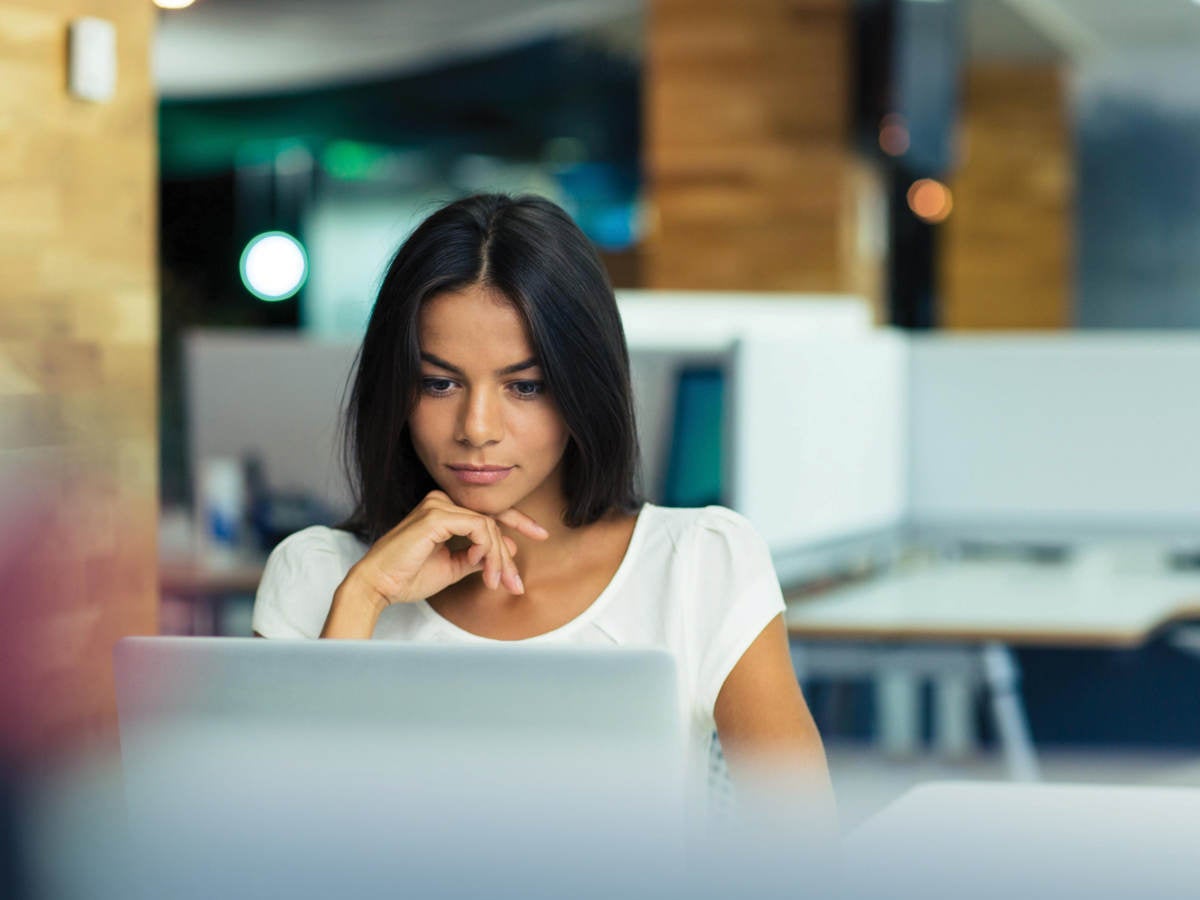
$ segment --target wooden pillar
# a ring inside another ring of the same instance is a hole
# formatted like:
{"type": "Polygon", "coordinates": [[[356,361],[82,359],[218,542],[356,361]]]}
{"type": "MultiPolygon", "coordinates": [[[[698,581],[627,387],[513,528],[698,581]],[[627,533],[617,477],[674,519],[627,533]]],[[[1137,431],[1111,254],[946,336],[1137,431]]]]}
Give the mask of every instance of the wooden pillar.
{"type": "Polygon", "coordinates": [[[851,0],[649,0],[645,85],[646,153],[650,226],[645,248],[644,281],[651,288],[761,290],[878,293],[880,264],[864,246],[859,226],[862,193],[879,190],[870,173],[854,160],[850,142],[851,0]]]}
{"type": "Polygon", "coordinates": [[[940,269],[942,326],[952,329],[1057,329],[1072,324],[1072,305],[1075,177],[1064,72],[1054,66],[980,66],[968,70],[965,87],[960,169],[950,182],[955,206],[944,226],[940,269]]]}
{"type": "Polygon", "coordinates": [[[157,390],[156,133],[149,50],[156,15],[151,3],[122,0],[45,0],[35,4],[0,0],[0,747],[5,763],[38,765],[62,754],[108,745],[116,723],[110,651],[118,636],[156,630],[157,390]],[[106,103],[87,102],[68,94],[68,22],[82,15],[114,22],[118,57],[116,96],[106,103]]]}

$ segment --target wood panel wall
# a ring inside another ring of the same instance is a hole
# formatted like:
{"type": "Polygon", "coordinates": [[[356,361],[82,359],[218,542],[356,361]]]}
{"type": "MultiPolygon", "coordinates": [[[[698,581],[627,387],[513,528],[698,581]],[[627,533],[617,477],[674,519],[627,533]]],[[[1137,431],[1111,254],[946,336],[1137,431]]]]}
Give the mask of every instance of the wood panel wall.
{"type": "Polygon", "coordinates": [[[117,636],[156,630],[157,414],[156,404],[158,321],[156,243],[157,156],[150,48],[155,15],[152,3],[126,0],[0,0],[0,659],[0,751],[20,759],[43,759],[110,740],[115,722],[110,652],[117,636]],[[68,22],[84,15],[111,20],[117,27],[118,70],[116,98],[105,104],[74,99],[67,91],[68,22]]]}
{"type": "Polygon", "coordinates": [[[952,329],[1056,329],[1071,325],[1074,260],[1074,163],[1065,75],[1056,66],[986,66],[969,69],[965,87],[961,169],[950,182],[956,204],[944,227],[940,267],[942,326],[952,329]]]}
{"type": "Polygon", "coordinates": [[[859,194],[879,188],[855,161],[850,149],[850,0],[649,0],[645,78],[645,153],[650,225],[645,245],[644,280],[652,288],[878,292],[879,259],[866,259],[858,230],[859,194]]]}

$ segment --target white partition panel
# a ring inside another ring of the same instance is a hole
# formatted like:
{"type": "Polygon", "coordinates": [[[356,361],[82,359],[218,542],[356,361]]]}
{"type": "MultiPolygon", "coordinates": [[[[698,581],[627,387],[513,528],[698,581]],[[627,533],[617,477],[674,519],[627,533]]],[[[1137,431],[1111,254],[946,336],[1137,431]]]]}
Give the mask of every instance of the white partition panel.
{"type": "Polygon", "coordinates": [[[623,290],[616,292],[628,343],[632,350],[725,351],[741,337],[863,333],[872,327],[872,310],[863,298],[852,295],[623,290]]]}
{"type": "Polygon", "coordinates": [[[972,336],[944,335],[913,337],[911,344],[910,494],[913,519],[920,526],[956,528],[977,525],[1012,525],[1020,530],[1053,524],[1071,530],[1200,527],[1200,336],[1187,333],[1074,333],[1047,335],[972,336]]]}
{"type": "Polygon", "coordinates": [[[350,493],[341,471],[338,423],[343,393],[357,350],[357,342],[312,340],[287,332],[251,331],[196,331],[185,337],[186,390],[189,456],[194,471],[198,460],[214,456],[240,457],[253,452],[263,461],[267,478],[274,489],[300,490],[316,496],[339,512],[349,511],[350,493]]]}
{"type": "Polygon", "coordinates": [[[889,528],[900,523],[905,511],[906,343],[901,334],[880,330],[858,335],[798,338],[747,338],[737,345],[733,370],[732,401],[731,504],[753,522],[778,556],[791,550],[889,528]]]}
{"type": "Polygon", "coordinates": [[[631,373],[641,449],[643,485],[649,499],[661,500],[675,412],[675,396],[680,370],[693,365],[730,369],[734,345],[742,338],[810,338],[818,336],[866,334],[871,328],[871,308],[863,298],[851,295],[633,290],[620,290],[616,295],[631,356],[631,373]]]}

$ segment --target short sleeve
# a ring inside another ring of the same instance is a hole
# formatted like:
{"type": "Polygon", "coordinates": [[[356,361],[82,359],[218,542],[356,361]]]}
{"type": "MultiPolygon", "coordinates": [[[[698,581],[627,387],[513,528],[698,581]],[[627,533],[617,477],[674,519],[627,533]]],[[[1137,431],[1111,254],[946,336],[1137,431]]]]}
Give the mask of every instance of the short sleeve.
{"type": "Polygon", "coordinates": [[[337,544],[334,530],[322,527],[313,527],[291,535],[279,544],[268,557],[256,595],[252,619],[254,631],[268,638],[318,638],[328,615],[334,593],[349,569],[337,544]]]}
{"type": "Polygon", "coordinates": [[[692,627],[696,666],[695,676],[696,698],[704,715],[711,716],[718,695],[727,677],[749,646],[768,624],[785,609],[782,593],[766,542],[743,516],[722,507],[708,507],[703,512],[696,534],[696,599],[692,627]]]}

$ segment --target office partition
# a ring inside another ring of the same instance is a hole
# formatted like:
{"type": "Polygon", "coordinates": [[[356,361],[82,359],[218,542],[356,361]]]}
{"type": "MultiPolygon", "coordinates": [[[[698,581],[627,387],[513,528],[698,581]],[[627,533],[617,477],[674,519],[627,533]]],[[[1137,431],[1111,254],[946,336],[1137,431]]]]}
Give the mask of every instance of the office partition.
{"type": "Polygon", "coordinates": [[[357,350],[357,342],[313,339],[287,332],[202,330],[188,333],[184,341],[189,464],[194,475],[201,460],[214,457],[259,457],[272,489],[308,493],[339,514],[350,510],[350,492],[340,466],[340,409],[357,350]]]}
{"type": "Polygon", "coordinates": [[[1068,333],[969,336],[944,334],[910,337],[909,512],[916,526],[934,532],[1049,538],[1138,531],[1200,533],[1200,406],[1196,399],[1200,378],[1200,336],[1185,332],[1076,332],[1068,333]]]}
{"type": "Polygon", "coordinates": [[[712,455],[714,443],[720,446],[722,461],[721,486],[711,494],[730,504],[732,449],[730,434],[733,398],[728,390],[736,343],[750,337],[801,341],[820,336],[843,336],[871,334],[871,308],[861,297],[843,294],[815,294],[707,292],[692,290],[617,290],[617,301],[630,351],[630,368],[642,455],[642,478],[647,497],[657,503],[710,496],[708,491],[696,491],[695,457],[712,455]],[[708,379],[710,396],[714,377],[724,380],[720,403],[723,422],[713,425],[713,409],[689,413],[680,406],[680,398],[696,397],[702,379],[708,379]]]}
{"type": "Polygon", "coordinates": [[[868,332],[872,326],[872,312],[866,301],[854,295],[780,293],[756,293],[637,290],[617,290],[617,300],[630,349],[687,352],[726,352],[743,336],[799,336],[817,334],[853,334],[868,332]]]}
{"type": "Polygon", "coordinates": [[[792,551],[894,528],[903,521],[906,504],[907,345],[901,333],[880,329],[866,334],[794,338],[745,338],[735,350],[730,397],[730,504],[752,521],[766,539],[779,562],[792,551]]]}

